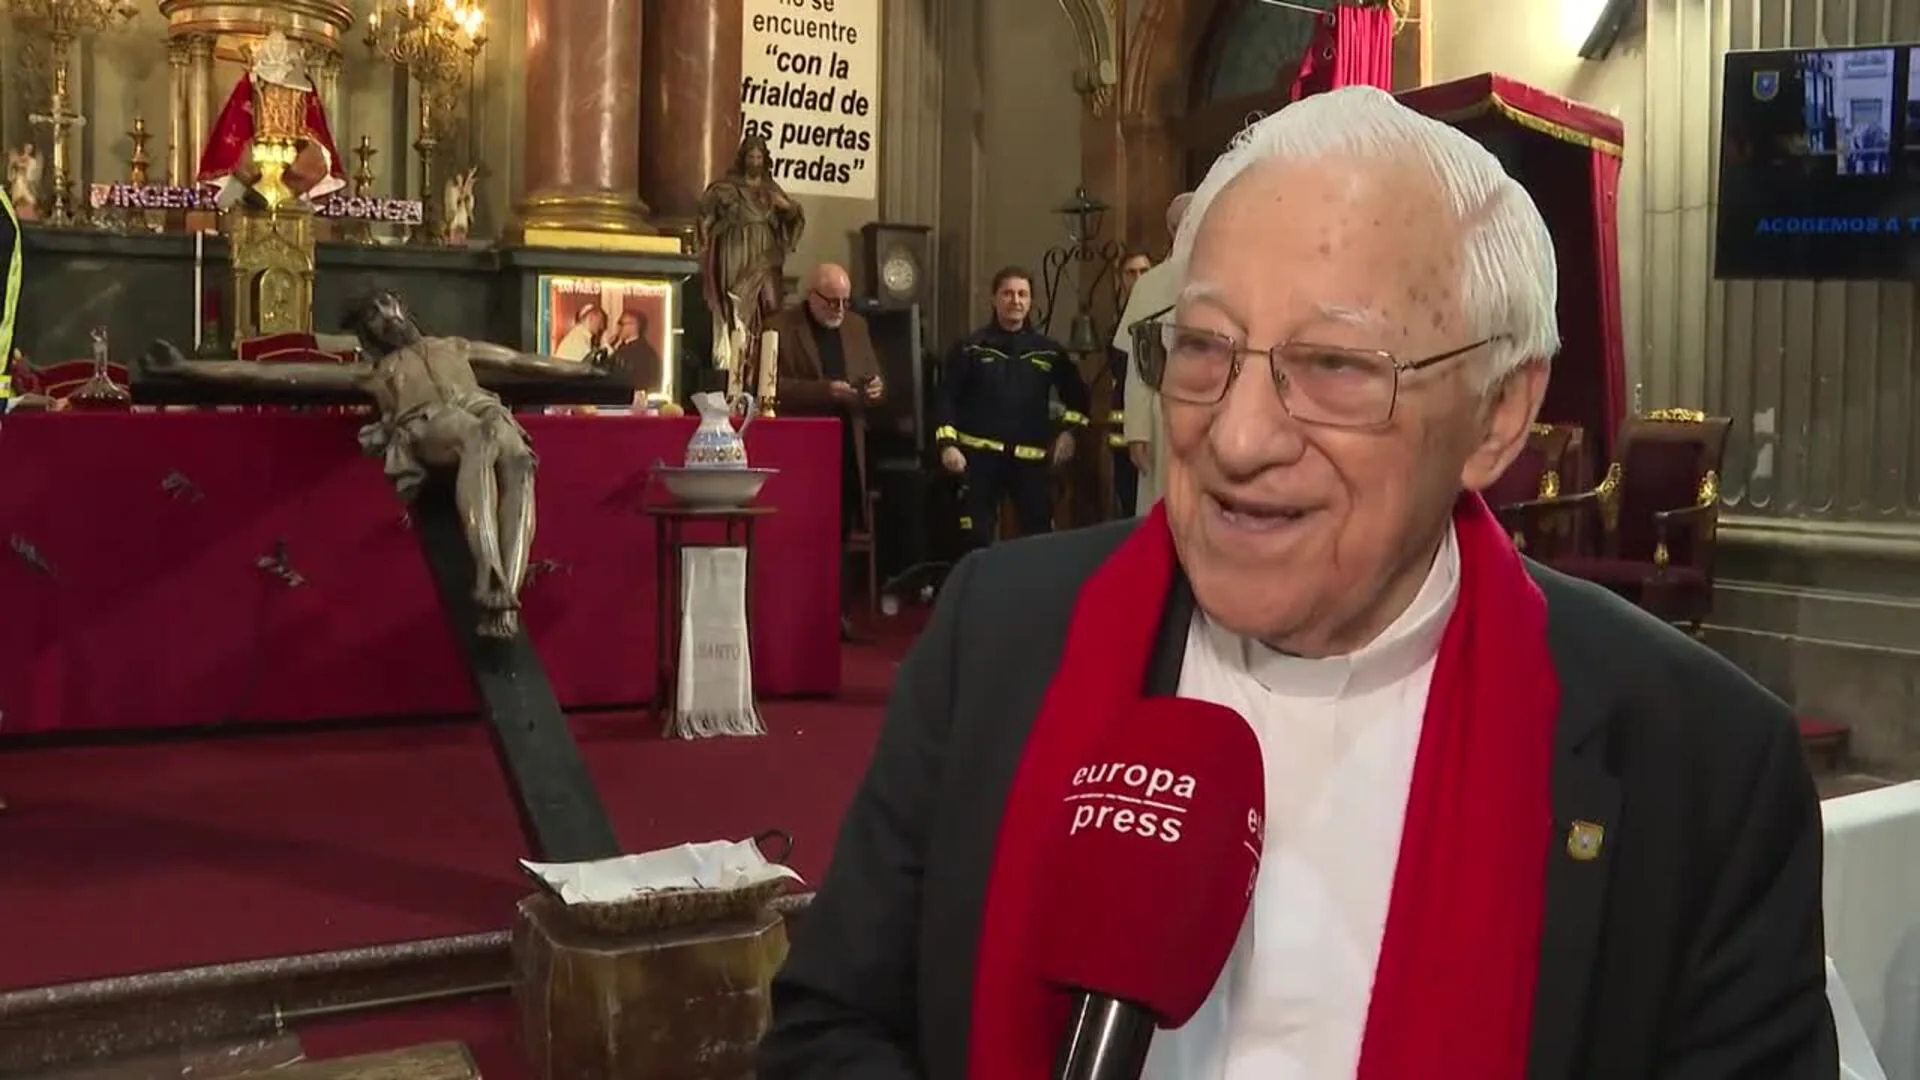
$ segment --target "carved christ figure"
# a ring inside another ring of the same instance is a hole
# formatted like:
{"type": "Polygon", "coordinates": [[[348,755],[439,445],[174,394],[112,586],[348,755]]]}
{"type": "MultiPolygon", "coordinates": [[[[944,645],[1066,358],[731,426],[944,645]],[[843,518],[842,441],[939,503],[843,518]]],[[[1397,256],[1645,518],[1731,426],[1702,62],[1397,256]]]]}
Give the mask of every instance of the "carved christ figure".
{"type": "Polygon", "coordinates": [[[280,31],[273,31],[249,56],[249,72],[238,81],[210,130],[198,169],[197,182],[218,186],[217,204],[225,210],[243,198],[261,175],[253,160],[253,145],[257,133],[260,83],[301,93],[302,130],[297,134],[297,155],[283,180],[295,195],[314,202],[346,185],[344,166],[322,106],[297,49],[280,31]]]}
{"type": "MultiPolygon", "coordinates": [[[[737,325],[745,328],[748,351],[757,348],[762,320],[782,306],[784,260],[796,247],[805,229],[805,214],[773,178],[773,162],[765,140],[751,133],[742,140],[731,171],[708,186],[699,203],[697,229],[704,297],[714,322],[716,344],[737,325]]],[[[735,356],[734,363],[743,364],[748,358],[735,356]]]]}
{"type": "Polygon", "coordinates": [[[384,457],[385,471],[403,501],[412,502],[432,469],[453,473],[456,500],[477,572],[474,597],[480,610],[479,633],[492,638],[511,638],[519,628],[520,591],[525,584],[535,527],[534,478],[536,460],[528,435],[500,399],[482,386],[482,376],[493,373],[588,378],[606,374],[599,366],[518,352],[491,343],[423,335],[397,294],[382,289],[355,303],[342,326],[358,336],[364,360],[351,363],[270,363],[189,360],[172,343],[156,342],[143,360],[148,371],[203,381],[262,387],[361,392],[373,397],[380,417],[359,432],[363,451],[384,457]]]}

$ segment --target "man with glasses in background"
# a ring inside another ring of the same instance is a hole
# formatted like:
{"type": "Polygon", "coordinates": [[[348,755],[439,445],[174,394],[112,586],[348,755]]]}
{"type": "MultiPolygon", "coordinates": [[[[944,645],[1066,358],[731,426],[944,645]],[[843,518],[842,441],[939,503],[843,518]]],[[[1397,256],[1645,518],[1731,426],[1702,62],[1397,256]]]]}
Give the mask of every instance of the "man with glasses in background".
{"type": "MultiPolygon", "coordinates": [[[[851,532],[863,527],[860,501],[864,500],[854,446],[856,420],[885,399],[885,389],[866,319],[851,310],[852,288],[849,272],[839,265],[824,262],[808,276],[803,302],[772,315],[763,326],[778,333],[778,405],[783,415],[842,417],[841,522],[843,543],[851,532]]],[[[853,637],[850,621],[843,611],[842,637],[853,637]]],[[[843,573],[843,583],[850,584],[854,577],[843,573]]]]}

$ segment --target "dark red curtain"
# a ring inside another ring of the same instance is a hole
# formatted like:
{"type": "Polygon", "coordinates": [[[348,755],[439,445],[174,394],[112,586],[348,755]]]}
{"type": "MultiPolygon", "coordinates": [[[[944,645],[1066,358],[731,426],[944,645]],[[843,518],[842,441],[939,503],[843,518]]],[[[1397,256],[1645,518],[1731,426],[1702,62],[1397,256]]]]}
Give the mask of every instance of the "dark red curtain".
{"type": "Polygon", "coordinates": [[[1340,4],[1331,11],[1315,17],[1315,31],[1291,86],[1290,101],[1297,101],[1309,95],[1347,86],[1369,85],[1392,91],[1392,44],[1394,21],[1392,11],[1385,7],[1340,4]]]}
{"type": "Polygon", "coordinates": [[[1601,324],[1600,360],[1604,376],[1601,382],[1608,417],[1612,425],[1605,434],[1604,442],[1609,451],[1618,428],[1628,409],[1625,384],[1625,356],[1620,279],[1618,227],[1618,196],[1622,159],[1619,155],[1596,151],[1590,155],[1593,228],[1595,239],[1595,262],[1598,278],[1601,324]]]}
{"type": "MultiPolygon", "coordinates": [[[[1617,196],[1624,135],[1619,121],[1601,112],[1497,75],[1483,75],[1400,94],[1408,106],[1461,128],[1487,145],[1534,198],[1554,237],[1559,270],[1559,322],[1564,343],[1541,412],[1542,421],[1579,425],[1585,433],[1587,468],[1604,467],[1627,409],[1620,293],[1617,196]]],[[[1598,477],[1567,477],[1569,485],[1598,477]]]]}

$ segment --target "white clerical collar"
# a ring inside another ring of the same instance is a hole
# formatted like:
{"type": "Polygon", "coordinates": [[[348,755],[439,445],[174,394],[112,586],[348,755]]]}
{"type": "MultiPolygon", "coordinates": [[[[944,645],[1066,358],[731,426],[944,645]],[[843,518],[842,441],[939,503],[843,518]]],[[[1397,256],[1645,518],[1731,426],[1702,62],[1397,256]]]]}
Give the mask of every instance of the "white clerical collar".
{"type": "Polygon", "coordinates": [[[1203,619],[1209,643],[1223,661],[1249,675],[1269,692],[1301,699],[1332,699],[1377,688],[1408,678],[1434,657],[1457,599],[1460,573],[1459,555],[1453,529],[1449,526],[1424,582],[1412,603],[1388,628],[1366,646],[1343,656],[1313,659],[1283,654],[1258,642],[1232,634],[1208,618],[1203,619]]]}

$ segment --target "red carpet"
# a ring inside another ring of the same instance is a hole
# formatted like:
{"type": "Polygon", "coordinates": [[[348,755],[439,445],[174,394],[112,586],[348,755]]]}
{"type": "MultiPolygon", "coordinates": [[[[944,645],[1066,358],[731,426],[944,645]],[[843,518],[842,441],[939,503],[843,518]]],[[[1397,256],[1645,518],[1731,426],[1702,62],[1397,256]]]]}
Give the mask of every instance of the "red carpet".
{"type": "MultiPolygon", "coordinates": [[[[525,853],[509,796],[478,721],[340,731],[308,729],[202,739],[0,752],[0,790],[11,804],[0,823],[0,989],[507,928],[514,902],[530,890],[514,861],[525,853]]],[[[760,739],[661,741],[644,715],[580,717],[573,726],[627,851],[639,851],[695,840],[745,837],[776,826],[795,836],[794,865],[811,881],[824,872],[837,825],[867,760],[902,643],[845,650],[846,690],[837,702],[772,702],[765,710],[770,735],[760,739]]]]}

